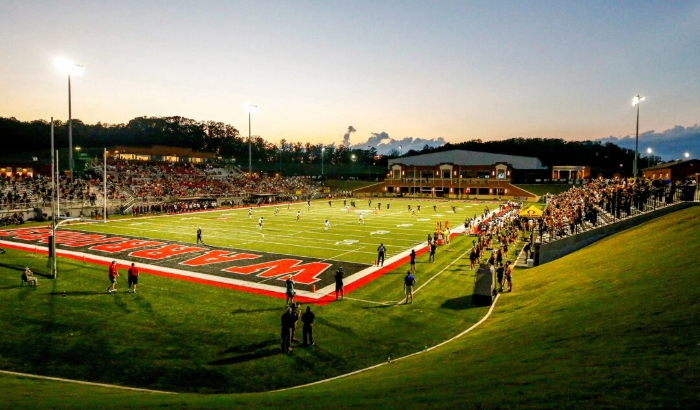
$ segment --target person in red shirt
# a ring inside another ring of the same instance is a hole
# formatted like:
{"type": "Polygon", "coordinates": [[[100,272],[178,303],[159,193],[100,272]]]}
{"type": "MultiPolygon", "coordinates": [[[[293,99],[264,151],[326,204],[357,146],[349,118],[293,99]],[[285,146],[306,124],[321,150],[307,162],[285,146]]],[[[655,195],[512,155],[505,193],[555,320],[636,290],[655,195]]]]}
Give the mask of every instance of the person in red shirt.
{"type": "Polygon", "coordinates": [[[136,290],[138,283],[139,270],[135,267],[135,263],[132,263],[132,264],[128,271],[128,284],[129,288],[128,293],[132,293],[131,289],[133,284],[133,293],[136,293],[136,290]]]}
{"type": "Polygon", "coordinates": [[[116,261],[112,261],[111,265],[109,266],[108,275],[110,281],[110,285],[107,289],[108,293],[116,292],[118,290],[115,288],[117,281],[117,279],[116,279],[119,275],[117,271],[116,261]]]}

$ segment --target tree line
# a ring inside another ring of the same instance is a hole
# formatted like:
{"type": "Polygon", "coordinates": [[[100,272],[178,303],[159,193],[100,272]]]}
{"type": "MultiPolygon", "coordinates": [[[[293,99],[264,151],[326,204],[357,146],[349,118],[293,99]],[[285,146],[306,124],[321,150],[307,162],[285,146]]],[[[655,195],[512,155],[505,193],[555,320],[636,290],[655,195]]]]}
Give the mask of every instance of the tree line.
{"type": "MultiPolygon", "coordinates": [[[[214,153],[223,159],[237,159],[242,165],[248,159],[248,137],[243,135],[232,125],[214,121],[197,121],[179,116],[165,117],[136,117],[125,124],[86,124],[78,119],[73,120],[73,146],[96,148],[115,146],[146,147],[155,146],[173,146],[214,153]]],[[[595,172],[612,173],[622,171],[626,174],[631,174],[634,151],[613,144],[590,141],[569,141],[553,138],[513,138],[499,141],[484,141],[476,139],[458,143],[448,143],[436,148],[425,146],[421,151],[411,150],[402,156],[411,156],[433,152],[441,152],[456,149],[535,157],[540,159],[544,165],[589,165],[595,172]]],[[[344,165],[373,163],[379,166],[386,165],[388,159],[398,157],[399,152],[393,151],[388,155],[378,156],[376,148],[356,149],[334,144],[314,144],[288,141],[284,139],[277,143],[269,142],[258,136],[253,136],[250,140],[255,161],[309,164],[321,164],[321,154],[326,164],[344,165]]],[[[50,147],[50,122],[45,120],[20,121],[15,118],[0,117],[0,135],[5,153],[21,152],[38,147],[50,147]]],[[[68,147],[68,122],[54,120],[55,143],[57,147],[68,147]]],[[[640,168],[647,166],[643,156],[640,160],[640,168]]]]}

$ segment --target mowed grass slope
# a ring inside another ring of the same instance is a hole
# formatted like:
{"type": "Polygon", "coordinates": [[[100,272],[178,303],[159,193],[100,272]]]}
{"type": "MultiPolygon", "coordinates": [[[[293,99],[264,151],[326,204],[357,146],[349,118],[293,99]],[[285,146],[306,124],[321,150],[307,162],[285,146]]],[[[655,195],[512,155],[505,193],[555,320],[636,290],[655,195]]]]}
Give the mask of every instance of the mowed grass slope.
{"type": "Polygon", "coordinates": [[[255,408],[279,408],[292,405],[302,408],[600,408],[697,408],[700,403],[698,384],[700,360],[700,288],[697,283],[699,245],[696,237],[700,224],[700,207],[694,207],[658,219],[608,238],[564,258],[534,269],[515,271],[515,291],[500,297],[492,317],[470,334],[433,351],[340,380],[295,390],[251,395],[187,395],[171,396],[121,391],[4,376],[0,378],[0,394],[11,408],[53,407],[148,408],[231,408],[242,404],[255,408]]]}

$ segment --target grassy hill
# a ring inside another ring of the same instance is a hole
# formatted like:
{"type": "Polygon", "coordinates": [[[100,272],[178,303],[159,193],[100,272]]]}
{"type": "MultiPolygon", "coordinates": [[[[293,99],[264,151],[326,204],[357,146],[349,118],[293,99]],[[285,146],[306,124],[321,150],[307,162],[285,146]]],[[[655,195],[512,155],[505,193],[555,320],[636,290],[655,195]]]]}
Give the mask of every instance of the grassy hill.
{"type": "MultiPolygon", "coordinates": [[[[92,408],[232,408],[245,405],[256,408],[281,408],[288,405],[307,409],[381,408],[697,408],[700,403],[698,389],[700,361],[700,287],[696,283],[698,270],[700,206],[666,216],[605,239],[566,257],[537,268],[514,272],[514,292],[501,295],[492,316],[474,331],[441,348],[349,377],[304,388],[271,393],[232,395],[166,395],[130,392],[6,376],[0,376],[0,407],[13,408],[92,408]]],[[[270,367],[269,372],[285,371],[288,378],[296,379],[296,370],[313,365],[314,358],[295,359],[292,369],[270,367]]],[[[420,323],[402,329],[404,340],[410,338],[420,323]]],[[[392,320],[384,326],[405,323],[405,319],[392,313],[392,320]]],[[[418,300],[411,315],[421,306],[418,300]]]]}

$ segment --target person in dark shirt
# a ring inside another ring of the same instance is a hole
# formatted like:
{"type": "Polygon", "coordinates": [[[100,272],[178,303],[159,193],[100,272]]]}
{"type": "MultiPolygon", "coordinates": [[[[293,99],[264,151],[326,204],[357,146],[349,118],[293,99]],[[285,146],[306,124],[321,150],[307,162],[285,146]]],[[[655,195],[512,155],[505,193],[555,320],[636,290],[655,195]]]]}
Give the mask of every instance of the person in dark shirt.
{"type": "Polygon", "coordinates": [[[303,324],[303,346],[311,345],[315,345],[313,334],[313,325],[315,318],[314,312],[311,312],[311,307],[307,305],[306,312],[301,316],[301,320],[303,324]]]}
{"type": "Polygon", "coordinates": [[[380,243],[380,245],[377,249],[378,253],[377,264],[379,266],[383,266],[384,261],[385,257],[386,249],[383,244],[384,243],[380,243]]]}
{"type": "Polygon", "coordinates": [[[406,296],[406,300],[405,304],[409,304],[409,299],[411,304],[413,300],[413,287],[415,283],[415,279],[411,273],[412,272],[408,271],[404,279],[404,289],[406,296]]]}
{"type": "Polygon", "coordinates": [[[503,263],[499,263],[498,267],[496,270],[497,281],[499,286],[499,292],[503,292],[504,269],[503,263]]]}
{"type": "Polygon", "coordinates": [[[435,255],[437,247],[437,240],[435,239],[431,241],[430,246],[429,262],[435,263],[435,255]]]}
{"type": "Polygon", "coordinates": [[[342,298],[344,299],[344,283],[343,285],[344,272],[342,267],[340,267],[334,275],[335,283],[336,300],[339,300],[338,295],[339,292],[341,297],[342,298]]]}
{"type": "Polygon", "coordinates": [[[291,307],[287,307],[284,314],[281,317],[281,350],[286,353],[292,350],[291,346],[291,331],[294,320],[292,315],[292,311],[291,307]]]}
{"type": "Polygon", "coordinates": [[[415,249],[412,249],[410,256],[410,268],[411,272],[415,272],[416,256],[416,254],[415,249]]]}
{"type": "Polygon", "coordinates": [[[202,237],[202,232],[201,227],[197,229],[197,231],[196,235],[197,239],[196,243],[198,244],[200,243],[204,244],[202,237]]]}

